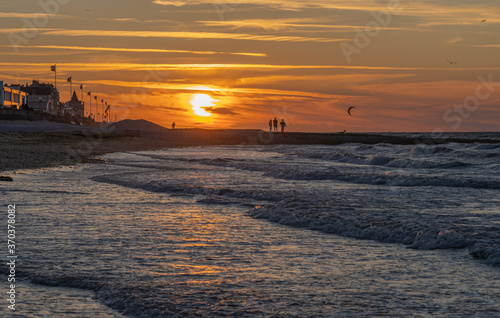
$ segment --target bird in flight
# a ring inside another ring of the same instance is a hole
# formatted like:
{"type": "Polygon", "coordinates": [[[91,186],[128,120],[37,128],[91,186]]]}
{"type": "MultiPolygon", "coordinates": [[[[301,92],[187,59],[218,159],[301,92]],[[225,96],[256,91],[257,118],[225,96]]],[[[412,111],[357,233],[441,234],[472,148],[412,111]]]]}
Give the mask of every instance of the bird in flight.
{"type": "Polygon", "coordinates": [[[350,107],[349,107],[347,111],[350,116],[352,116],[351,111],[351,110],[356,107],[352,106],[350,107]]]}
{"type": "Polygon", "coordinates": [[[458,64],[458,62],[447,60],[446,60],[448,63],[453,64],[458,64]]]}
{"type": "Polygon", "coordinates": [[[486,19],[484,19],[480,22],[486,22],[486,19]]]}

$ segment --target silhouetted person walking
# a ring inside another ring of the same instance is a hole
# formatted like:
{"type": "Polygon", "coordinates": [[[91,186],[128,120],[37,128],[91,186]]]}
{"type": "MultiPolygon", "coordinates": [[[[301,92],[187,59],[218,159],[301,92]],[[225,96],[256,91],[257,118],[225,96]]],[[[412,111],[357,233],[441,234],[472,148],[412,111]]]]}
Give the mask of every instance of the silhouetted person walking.
{"type": "Polygon", "coordinates": [[[273,121],[274,127],[274,131],[278,131],[278,119],[277,121],[276,116],[273,121]]]}
{"type": "Polygon", "coordinates": [[[174,121],[172,124],[172,129],[176,129],[175,128],[176,125],[174,121]]]}
{"type": "Polygon", "coordinates": [[[283,118],[282,121],[280,123],[281,127],[281,131],[282,133],[284,132],[284,128],[288,126],[286,124],[283,118]]]}
{"type": "Polygon", "coordinates": [[[270,133],[272,131],[273,123],[272,119],[270,119],[269,121],[269,125],[270,133]]]}

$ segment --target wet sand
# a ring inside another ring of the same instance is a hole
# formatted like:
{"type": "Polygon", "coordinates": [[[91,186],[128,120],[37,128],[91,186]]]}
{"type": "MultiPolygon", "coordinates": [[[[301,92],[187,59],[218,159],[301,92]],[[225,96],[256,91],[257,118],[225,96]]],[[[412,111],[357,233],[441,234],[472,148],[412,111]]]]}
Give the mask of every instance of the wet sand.
{"type": "Polygon", "coordinates": [[[171,143],[165,141],[123,136],[111,134],[106,134],[95,132],[0,132],[0,171],[8,171],[13,170],[38,168],[89,162],[98,162],[102,160],[96,157],[104,153],[117,152],[151,150],[160,149],[166,147],[171,146],[171,143]]]}

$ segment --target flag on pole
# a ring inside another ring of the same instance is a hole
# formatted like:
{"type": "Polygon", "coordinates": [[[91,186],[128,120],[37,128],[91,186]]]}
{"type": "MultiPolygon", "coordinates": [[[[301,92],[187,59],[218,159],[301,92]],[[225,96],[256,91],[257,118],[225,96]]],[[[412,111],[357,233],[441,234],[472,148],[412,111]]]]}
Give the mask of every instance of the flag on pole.
{"type": "Polygon", "coordinates": [[[51,65],[51,71],[55,73],[54,75],[55,77],[54,87],[57,88],[57,78],[56,65],[51,65]]]}
{"type": "Polygon", "coordinates": [[[82,91],[83,89],[83,85],[81,83],[80,88],[82,91]]]}
{"type": "Polygon", "coordinates": [[[101,99],[101,103],[105,102],[103,101],[105,100],[101,99]]]}
{"type": "Polygon", "coordinates": [[[97,100],[97,96],[98,95],[94,96],[94,99],[97,100]]]}
{"type": "Polygon", "coordinates": [[[91,92],[90,91],[86,94],[90,96],[91,96],[91,92]]]}
{"type": "Polygon", "coordinates": [[[71,83],[72,82],[72,78],[70,76],[67,80],[67,82],[71,83]]]}

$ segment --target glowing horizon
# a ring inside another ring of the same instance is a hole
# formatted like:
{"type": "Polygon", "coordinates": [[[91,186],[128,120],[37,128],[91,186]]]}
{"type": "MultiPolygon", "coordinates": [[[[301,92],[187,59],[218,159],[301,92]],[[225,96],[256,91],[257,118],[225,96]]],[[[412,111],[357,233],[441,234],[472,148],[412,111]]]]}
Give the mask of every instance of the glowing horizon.
{"type": "Polygon", "coordinates": [[[0,7],[0,36],[5,37],[0,49],[0,79],[7,83],[27,83],[34,79],[54,84],[54,73],[50,71],[50,65],[57,65],[58,88],[63,102],[69,99],[71,94],[66,78],[71,76],[79,97],[89,91],[112,104],[118,119],[142,118],[167,126],[174,120],[178,127],[265,128],[270,117],[287,118],[288,131],[470,131],[499,130],[496,118],[500,118],[500,62],[497,58],[500,43],[495,36],[500,27],[499,8],[491,1],[465,1],[458,4],[450,0],[444,0],[439,3],[406,1],[347,0],[273,1],[251,0],[244,3],[214,5],[211,1],[123,0],[119,11],[111,4],[88,0],[83,7],[75,3],[61,4],[51,13],[38,6],[28,7],[20,2],[3,3],[0,7]],[[192,96],[208,96],[217,102],[204,101],[194,106],[190,103],[192,96]],[[347,115],[346,105],[356,106],[356,116],[347,115]]]}

